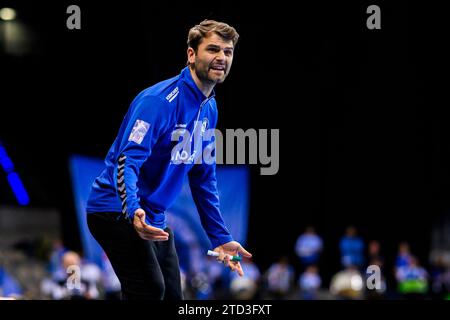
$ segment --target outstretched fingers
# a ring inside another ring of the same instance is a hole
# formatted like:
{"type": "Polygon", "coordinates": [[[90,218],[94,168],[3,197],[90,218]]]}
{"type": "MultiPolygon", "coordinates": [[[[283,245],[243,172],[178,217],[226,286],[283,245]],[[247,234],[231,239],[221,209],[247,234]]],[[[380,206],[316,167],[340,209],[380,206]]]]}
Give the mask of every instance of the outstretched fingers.
{"type": "Polygon", "coordinates": [[[243,245],[240,245],[238,249],[238,252],[242,255],[247,258],[251,258],[252,256],[252,254],[246,250],[246,249],[241,246],[243,245]]]}
{"type": "Polygon", "coordinates": [[[159,228],[153,227],[149,225],[146,224],[144,227],[145,231],[155,236],[163,236],[168,237],[169,235],[168,233],[163,230],[159,228]]]}
{"type": "Polygon", "coordinates": [[[240,277],[241,275],[241,278],[244,274],[243,270],[240,263],[238,262],[236,265],[236,269],[240,277]]]}

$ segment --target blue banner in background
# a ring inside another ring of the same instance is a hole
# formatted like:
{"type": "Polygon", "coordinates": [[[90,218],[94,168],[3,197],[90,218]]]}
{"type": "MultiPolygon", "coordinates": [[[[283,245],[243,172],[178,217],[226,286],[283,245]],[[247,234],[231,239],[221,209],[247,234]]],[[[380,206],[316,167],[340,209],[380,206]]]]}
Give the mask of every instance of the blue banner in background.
{"type": "Polygon", "coordinates": [[[69,163],[72,182],[72,188],[74,195],[74,200],[83,251],[84,257],[95,263],[100,267],[102,263],[102,255],[103,251],[88,229],[86,217],[86,207],[91,187],[95,179],[103,170],[105,166],[104,162],[100,159],[76,155],[71,157],[69,163]]]}
{"type": "MultiPolygon", "coordinates": [[[[187,178],[181,192],[173,205],[166,211],[168,224],[173,229],[181,268],[186,272],[198,272],[204,269],[206,258],[206,250],[211,249],[211,245],[201,225],[199,216],[192,197],[187,178]]],[[[247,235],[249,204],[249,169],[245,166],[217,166],[217,180],[219,192],[221,211],[226,224],[236,241],[245,244],[247,235]]],[[[102,159],[75,155],[70,158],[70,168],[77,215],[81,239],[86,258],[100,265],[101,261],[102,250],[89,231],[86,220],[86,205],[92,183],[105,167],[102,159]]]]}

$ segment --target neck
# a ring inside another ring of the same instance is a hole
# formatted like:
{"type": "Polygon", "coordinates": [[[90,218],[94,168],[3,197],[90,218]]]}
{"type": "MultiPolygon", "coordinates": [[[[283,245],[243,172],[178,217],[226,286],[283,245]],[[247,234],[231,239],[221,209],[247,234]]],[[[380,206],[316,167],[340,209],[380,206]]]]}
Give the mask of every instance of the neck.
{"type": "Polygon", "coordinates": [[[194,69],[189,67],[190,72],[193,79],[195,83],[201,92],[207,97],[209,97],[210,96],[215,84],[211,83],[206,83],[201,81],[198,77],[194,69]]]}

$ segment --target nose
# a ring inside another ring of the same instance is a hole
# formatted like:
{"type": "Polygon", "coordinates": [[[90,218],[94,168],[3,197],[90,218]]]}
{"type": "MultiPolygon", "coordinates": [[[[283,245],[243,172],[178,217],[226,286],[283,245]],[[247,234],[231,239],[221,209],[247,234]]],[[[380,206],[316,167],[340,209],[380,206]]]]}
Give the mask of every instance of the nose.
{"type": "Polygon", "coordinates": [[[217,53],[216,58],[216,60],[223,61],[225,61],[225,54],[223,50],[221,50],[217,53]]]}

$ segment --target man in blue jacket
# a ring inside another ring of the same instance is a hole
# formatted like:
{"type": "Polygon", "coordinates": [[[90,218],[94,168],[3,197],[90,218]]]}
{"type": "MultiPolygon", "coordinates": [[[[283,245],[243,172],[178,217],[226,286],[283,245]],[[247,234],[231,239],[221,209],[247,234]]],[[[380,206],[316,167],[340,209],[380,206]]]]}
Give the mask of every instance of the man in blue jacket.
{"type": "Polygon", "coordinates": [[[215,251],[219,253],[218,260],[237,273],[243,275],[240,262],[230,261],[229,255],[252,256],[238,242],[234,241],[221,216],[215,170],[215,154],[213,130],[217,123],[217,108],[213,90],[215,85],[224,81],[230,70],[233,59],[233,52],[239,36],[235,29],[227,24],[210,20],[205,20],[191,29],[188,34],[187,65],[178,76],[161,82],[141,92],[133,101],[125,117],[118,134],[105,159],[106,168],[93,184],[87,207],[88,228],[107,254],[122,285],[122,294],[125,299],[182,299],[179,265],[172,231],[166,224],[165,212],[171,205],[180,191],[186,174],[204,228],[215,251]]]}

